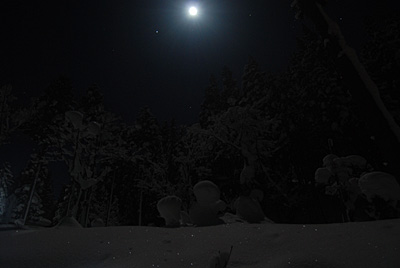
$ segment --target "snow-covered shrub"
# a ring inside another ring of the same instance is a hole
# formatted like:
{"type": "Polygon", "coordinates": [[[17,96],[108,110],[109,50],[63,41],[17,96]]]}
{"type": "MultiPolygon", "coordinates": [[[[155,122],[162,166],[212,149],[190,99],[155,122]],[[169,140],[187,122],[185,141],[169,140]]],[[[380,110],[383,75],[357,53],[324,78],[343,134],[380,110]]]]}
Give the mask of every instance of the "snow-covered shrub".
{"type": "Polygon", "coordinates": [[[205,226],[216,225],[222,223],[218,216],[218,213],[224,211],[226,208],[226,204],[220,198],[220,191],[218,187],[213,182],[206,180],[198,182],[193,189],[195,197],[197,202],[193,203],[189,211],[189,213],[192,223],[198,226],[205,226]]]}
{"type": "Polygon", "coordinates": [[[181,213],[181,208],[182,202],[180,198],[176,196],[166,196],[158,201],[157,206],[158,211],[161,217],[165,219],[166,226],[169,227],[179,227],[180,225],[181,213]]]}
{"type": "Polygon", "coordinates": [[[259,202],[260,202],[264,199],[264,195],[263,191],[262,191],[258,189],[252,189],[250,193],[250,197],[258,201],[259,202]]]}
{"type": "Polygon", "coordinates": [[[221,224],[223,222],[219,219],[218,215],[215,210],[212,206],[201,205],[196,202],[194,203],[193,203],[189,211],[189,213],[192,223],[197,226],[209,226],[221,224]]]}
{"type": "Polygon", "coordinates": [[[345,183],[350,179],[354,177],[360,177],[363,173],[367,172],[371,169],[364,158],[360,156],[356,155],[351,155],[344,157],[339,157],[333,154],[329,154],[323,158],[323,167],[317,169],[315,173],[315,183],[323,185],[331,185],[335,182],[345,183]]]}
{"type": "Polygon", "coordinates": [[[258,201],[248,196],[241,196],[234,202],[234,207],[236,211],[236,215],[242,219],[250,223],[258,223],[264,220],[265,216],[263,211],[258,201]]]}
{"type": "Polygon", "coordinates": [[[220,199],[220,191],[217,185],[216,186],[213,182],[206,180],[198,182],[193,188],[193,191],[196,198],[196,201],[201,205],[207,205],[212,204],[216,202],[220,199]]]}
{"type": "Polygon", "coordinates": [[[60,220],[60,221],[56,226],[57,230],[59,228],[83,228],[81,224],[73,217],[69,217],[67,216],[60,220]]]}
{"type": "Polygon", "coordinates": [[[97,218],[91,221],[91,227],[105,227],[105,225],[104,221],[100,218],[97,218]]]}
{"type": "Polygon", "coordinates": [[[365,174],[358,180],[358,184],[361,192],[366,198],[370,204],[366,212],[371,218],[375,219],[379,219],[396,218],[400,217],[400,186],[397,181],[395,177],[387,173],[383,172],[372,172],[365,174]]]}
{"type": "Polygon", "coordinates": [[[344,157],[340,157],[330,154],[323,158],[323,167],[317,169],[315,173],[315,178],[316,186],[324,191],[325,195],[334,196],[340,199],[343,204],[346,208],[347,217],[351,220],[356,221],[360,220],[394,218],[400,216],[400,210],[398,206],[400,198],[400,186],[392,175],[382,172],[371,172],[372,168],[368,164],[365,158],[358,155],[351,155],[344,157]]]}
{"type": "Polygon", "coordinates": [[[269,221],[266,217],[261,207],[259,202],[263,201],[263,192],[257,189],[253,189],[250,194],[250,196],[241,196],[236,200],[234,204],[234,208],[236,211],[236,215],[242,219],[250,223],[259,223],[266,220],[269,221]]]}
{"type": "Polygon", "coordinates": [[[315,182],[318,184],[328,184],[331,177],[332,178],[334,175],[328,168],[324,167],[320,168],[318,168],[315,173],[315,182]]]}
{"type": "Polygon", "coordinates": [[[370,202],[374,197],[379,197],[386,201],[400,201],[400,186],[397,182],[395,177],[387,173],[383,172],[371,172],[363,175],[358,181],[361,191],[367,198],[370,202]]]}

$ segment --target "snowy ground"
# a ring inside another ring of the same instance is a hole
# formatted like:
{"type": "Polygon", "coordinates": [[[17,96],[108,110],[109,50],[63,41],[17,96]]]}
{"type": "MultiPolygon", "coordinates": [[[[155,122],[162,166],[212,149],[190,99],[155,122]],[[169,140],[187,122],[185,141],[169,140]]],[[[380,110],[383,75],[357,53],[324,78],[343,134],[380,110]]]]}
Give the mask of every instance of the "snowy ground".
{"type": "Polygon", "coordinates": [[[155,227],[128,227],[78,228],[67,227],[30,230],[0,230],[0,268],[44,268],[48,267],[61,268],[65,267],[78,268],[109,268],[113,267],[126,268],[164,267],[169,268],[208,267],[211,257],[221,251],[228,251],[232,245],[233,249],[228,267],[257,267],[261,268],[286,267],[306,268],[315,267],[351,267],[400,268],[400,220],[385,220],[387,221],[318,225],[256,224],[236,223],[207,227],[183,227],[174,229],[155,227]]]}

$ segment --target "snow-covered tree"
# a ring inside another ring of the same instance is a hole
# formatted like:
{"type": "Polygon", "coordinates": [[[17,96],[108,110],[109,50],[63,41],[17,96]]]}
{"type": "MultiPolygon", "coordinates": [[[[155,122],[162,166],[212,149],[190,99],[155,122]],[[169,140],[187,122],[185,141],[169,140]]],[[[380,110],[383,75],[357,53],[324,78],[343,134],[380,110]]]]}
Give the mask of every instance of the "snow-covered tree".
{"type": "Polygon", "coordinates": [[[10,129],[10,120],[11,110],[10,105],[11,107],[11,103],[16,98],[11,95],[11,87],[12,86],[8,85],[6,86],[2,86],[0,89],[0,145],[5,142],[5,141],[9,135],[10,129]]]}
{"type": "MultiPolygon", "coordinates": [[[[144,201],[151,194],[159,196],[163,194],[164,191],[168,191],[167,170],[167,164],[163,152],[161,128],[156,118],[155,118],[147,107],[141,110],[134,125],[133,138],[140,152],[136,160],[138,174],[134,180],[137,188],[139,196],[138,222],[141,226],[143,218],[144,211],[148,210],[144,201]]],[[[156,200],[151,200],[155,203],[151,204],[155,205],[156,200]]]]}
{"type": "Polygon", "coordinates": [[[14,193],[17,199],[17,203],[13,211],[12,219],[19,220],[21,224],[31,223],[32,224],[43,224],[48,225],[52,216],[54,205],[52,183],[47,167],[47,163],[37,155],[33,154],[27,167],[21,174],[19,186],[15,189],[14,193]]]}
{"type": "Polygon", "coordinates": [[[296,11],[296,17],[303,15],[312,20],[324,41],[324,47],[335,66],[335,70],[340,74],[341,81],[347,90],[351,93],[353,101],[357,104],[358,110],[358,115],[363,119],[367,126],[370,138],[372,137],[382,155],[381,168],[390,172],[396,176],[400,176],[400,167],[398,155],[400,151],[400,128],[387,108],[381,98],[380,93],[378,88],[360,61],[354,49],[348,46],[338,24],[331,19],[324,10],[324,5],[326,1],[314,0],[294,0],[292,6],[296,11]]]}
{"type": "Polygon", "coordinates": [[[239,86],[238,88],[237,82],[233,75],[232,71],[226,66],[224,66],[222,70],[221,76],[222,84],[222,89],[220,94],[221,98],[221,101],[223,105],[221,108],[225,109],[229,107],[237,105],[238,102],[241,97],[241,91],[239,86]]]}
{"type": "Polygon", "coordinates": [[[73,104],[72,91],[72,84],[70,80],[64,77],[61,77],[49,83],[51,84],[44,90],[44,94],[38,97],[33,99],[30,108],[29,119],[24,126],[24,132],[33,140],[43,142],[43,140],[54,134],[55,126],[61,125],[63,121],[65,112],[72,109],[73,104]]]}
{"type": "Polygon", "coordinates": [[[0,170],[0,223],[8,223],[10,219],[11,215],[11,212],[14,205],[14,202],[15,196],[12,195],[13,188],[14,182],[13,175],[9,163],[4,163],[2,168],[0,170]]]}
{"type": "Polygon", "coordinates": [[[68,213],[68,208],[69,198],[71,195],[72,186],[73,185],[69,184],[68,185],[64,185],[59,197],[56,203],[55,208],[53,220],[54,223],[57,223],[61,221],[68,213]]]}
{"type": "MultiPolygon", "coordinates": [[[[95,118],[100,122],[88,121],[80,111],[69,111],[65,113],[65,119],[62,125],[56,127],[52,130],[57,134],[52,142],[57,145],[58,149],[63,160],[67,164],[71,178],[71,187],[68,192],[69,196],[67,209],[67,213],[76,217],[80,216],[79,220],[84,221],[88,218],[86,215],[90,205],[90,188],[103,179],[110,169],[110,165],[107,164],[110,159],[112,154],[119,148],[116,143],[118,139],[118,135],[113,136],[117,131],[112,127],[115,123],[118,120],[109,113],[103,113],[95,118]]],[[[82,221],[81,224],[86,225],[82,221]]],[[[93,119],[96,116],[92,115],[93,119]]]]}
{"type": "Polygon", "coordinates": [[[212,117],[212,116],[217,114],[221,111],[223,107],[220,90],[217,79],[214,75],[212,75],[209,80],[209,84],[205,90],[205,94],[203,103],[201,105],[201,110],[199,116],[199,123],[203,126],[204,126],[209,123],[212,117]]]}
{"type": "Polygon", "coordinates": [[[233,149],[229,155],[240,155],[243,165],[240,174],[240,183],[251,185],[259,184],[260,182],[258,177],[261,176],[265,178],[267,170],[265,164],[267,160],[278,147],[278,143],[279,136],[277,132],[280,122],[271,118],[260,110],[248,106],[246,107],[235,106],[228,109],[215,118],[215,123],[202,133],[228,148],[233,149]]]}
{"type": "Polygon", "coordinates": [[[265,73],[265,72],[261,71],[259,65],[254,59],[250,57],[247,64],[244,67],[242,78],[242,82],[241,89],[244,95],[240,100],[240,105],[255,105],[256,103],[260,103],[265,102],[265,98],[267,97],[268,89],[265,73]]]}
{"type": "Polygon", "coordinates": [[[97,219],[101,219],[104,223],[104,226],[112,226],[119,225],[119,215],[118,198],[113,192],[115,186],[111,185],[113,182],[112,180],[106,184],[102,182],[94,187],[93,188],[93,197],[92,204],[90,211],[88,215],[89,219],[88,219],[90,223],[97,219]]]}
{"type": "Polygon", "coordinates": [[[107,112],[104,105],[104,99],[103,94],[100,89],[97,85],[92,85],[87,89],[86,94],[80,101],[79,105],[80,109],[85,115],[88,120],[97,121],[99,120],[97,118],[102,116],[107,112]]]}
{"type": "Polygon", "coordinates": [[[294,166],[297,173],[302,176],[301,180],[305,179],[307,173],[312,173],[315,165],[319,163],[320,156],[334,150],[348,150],[344,154],[354,153],[354,151],[359,150],[357,138],[351,139],[355,132],[362,130],[359,121],[354,115],[351,103],[351,97],[342,86],[339,75],[335,70],[333,63],[326,59],[326,52],[323,48],[323,41],[308,28],[304,27],[304,35],[298,39],[298,50],[293,55],[288,69],[282,75],[269,75],[268,80],[268,88],[265,108],[270,115],[279,117],[284,123],[281,131],[287,138],[287,143],[282,153],[291,155],[291,161],[296,163],[294,166]],[[329,145],[328,140],[334,141],[335,148],[329,145]]]}
{"type": "Polygon", "coordinates": [[[16,106],[15,102],[17,98],[13,95],[12,90],[12,85],[5,85],[0,87],[0,145],[8,142],[10,137],[26,122],[28,113],[26,110],[20,109],[16,106]]]}
{"type": "Polygon", "coordinates": [[[52,144],[56,144],[61,152],[62,159],[67,164],[71,178],[71,183],[66,189],[65,195],[68,195],[68,202],[65,204],[65,196],[60,202],[57,214],[61,215],[63,210],[68,214],[73,216],[85,227],[89,225],[91,211],[96,204],[96,200],[94,196],[98,187],[95,187],[99,182],[110,183],[108,180],[110,171],[115,172],[121,168],[121,162],[133,157],[128,144],[122,137],[126,127],[121,122],[119,118],[105,109],[101,92],[95,85],[88,89],[87,93],[77,105],[80,110],[71,110],[66,112],[62,124],[55,127],[54,132],[58,133],[52,144]]]}

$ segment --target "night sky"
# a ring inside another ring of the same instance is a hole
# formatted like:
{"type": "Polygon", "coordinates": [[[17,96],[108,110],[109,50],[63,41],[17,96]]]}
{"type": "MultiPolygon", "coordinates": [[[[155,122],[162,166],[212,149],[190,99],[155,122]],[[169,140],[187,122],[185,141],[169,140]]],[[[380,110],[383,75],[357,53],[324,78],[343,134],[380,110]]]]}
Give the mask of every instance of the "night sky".
{"type": "MultiPolygon", "coordinates": [[[[211,74],[219,75],[224,66],[228,66],[240,82],[243,68],[250,56],[256,59],[264,70],[273,71],[284,70],[296,46],[296,37],[301,33],[301,22],[295,20],[290,5],[291,1],[281,0],[260,1],[214,0],[197,1],[177,0],[159,0],[137,1],[115,0],[111,1],[99,0],[78,0],[36,1],[2,0],[0,6],[0,31],[1,35],[0,68],[0,85],[11,84],[17,94],[25,97],[36,96],[53,80],[62,75],[71,78],[76,95],[83,94],[89,85],[96,84],[103,90],[107,108],[120,116],[128,123],[133,123],[140,108],[148,106],[160,121],[175,119],[180,123],[189,124],[196,122],[205,89],[211,74]],[[199,9],[198,17],[190,17],[187,12],[190,4],[196,4],[199,9]]],[[[366,39],[362,21],[368,16],[383,12],[399,5],[397,1],[387,0],[381,1],[339,0],[328,2],[329,13],[339,23],[350,44],[357,48],[366,39]]]]}

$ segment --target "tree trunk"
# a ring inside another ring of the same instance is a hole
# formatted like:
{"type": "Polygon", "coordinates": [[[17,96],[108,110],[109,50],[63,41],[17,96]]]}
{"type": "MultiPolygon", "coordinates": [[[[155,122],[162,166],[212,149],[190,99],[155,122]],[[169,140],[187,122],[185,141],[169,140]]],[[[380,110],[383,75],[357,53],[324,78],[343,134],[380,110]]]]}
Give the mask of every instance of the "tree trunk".
{"type": "MultiPolygon", "coordinates": [[[[72,211],[74,208],[75,207],[71,208],[72,199],[75,188],[75,184],[78,184],[78,174],[75,174],[75,163],[78,156],[77,154],[79,146],[80,131],[78,130],[76,137],[76,139],[74,149],[74,156],[72,162],[72,167],[70,167],[70,173],[74,174],[72,178],[71,192],[70,193],[68,205],[67,210],[67,216],[69,217],[73,216],[74,212],[72,211]]],[[[79,202],[79,197],[78,200],[79,202]]]]}
{"type": "Polygon", "coordinates": [[[138,209],[139,216],[138,225],[141,226],[142,224],[142,213],[143,197],[143,189],[141,189],[140,194],[139,211],[138,209]]]}
{"type": "Polygon", "coordinates": [[[71,212],[71,216],[75,218],[76,220],[79,207],[79,203],[82,195],[82,188],[80,188],[79,191],[78,197],[76,202],[73,207],[71,212]]]}
{"type": "Polygon", "coordinates": [[[110,195],[109,199],[109,203],[108,205],[106,221],[105,226],[107,227],[109,223],[109,220],[111,212],[112,203],[114,187],[114,183],[116,175],[116,172],[114,172],[114,176],[112,182],[110,195]]]}
{"type": "Polygon", "coordinates": [[[33,198],[35,191],[36,185],[38,180],[39,174],[41,170],[41,165],[43,165],[39,162],[38,166],[33,183],[30,190],[30,194],[29,199],[27,203],[24,215],[23,221],[23,225],[25,225],[27,220],[28,215],[33,198]]]}
{"type": "Polygon", "coordinates": [[[69,217],[73,216],[72,215],[71,208],[72,199],[74,190],[75,190],[75,182],[73,181],[71,186],[70,191],[68,203],[66,216],[69,217]]]}
{"type": "Polygon", "coordinates": [[[85,216],[83,224],[85,224],[82,226],[87,227],[88,223],[89,215],[90,211],[90,207],[93,194],[93,185],[90,189],[89,197],[87,202],[86,207],[85,216]]]}

